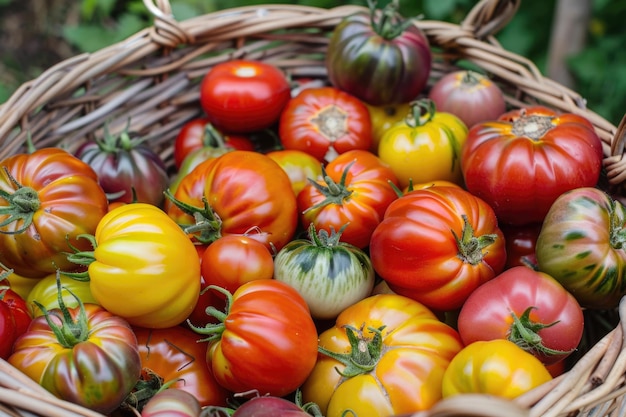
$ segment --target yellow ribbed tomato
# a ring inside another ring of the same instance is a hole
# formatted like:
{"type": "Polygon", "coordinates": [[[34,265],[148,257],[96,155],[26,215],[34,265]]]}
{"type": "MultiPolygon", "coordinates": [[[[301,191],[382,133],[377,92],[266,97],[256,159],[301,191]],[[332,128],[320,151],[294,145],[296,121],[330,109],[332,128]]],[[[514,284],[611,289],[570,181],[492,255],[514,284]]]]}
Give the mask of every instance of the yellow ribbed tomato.
{"type": "Polygon", "coordinates": [[[509,399],[514,398],[552,379],[552,376],[540,360],[514,343],[505,339],[494,339],[489,341],[479,341],[471,343],[462,349],[451,361],[443,376],[442,389],[444,398],[460,394],[476,393],[481,394],[488,394],[509,399]]]}
{"type": "Polygon", "coordinates": [[[77,254],[71,258],[87,266],[91,292],[100,305],[109,311],[124,318],[132,325],[150,328],[165,328],[182,323],[192,311],[199,296],[200,288],[200,264],[197,252],[191,240],[175,222],[163,211],[157,207],[146,203],[132,203],[115,208],[105,215],[99,224],[92,239],[94,251],[77,254]]]}

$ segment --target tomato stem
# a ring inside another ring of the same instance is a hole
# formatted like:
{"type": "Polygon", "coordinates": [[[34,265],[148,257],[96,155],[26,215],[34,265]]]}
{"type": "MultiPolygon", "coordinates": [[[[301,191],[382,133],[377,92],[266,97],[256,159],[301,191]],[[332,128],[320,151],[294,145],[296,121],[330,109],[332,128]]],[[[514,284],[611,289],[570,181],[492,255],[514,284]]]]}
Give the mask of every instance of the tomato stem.
{"type": "Polygon", "coordinates": [[[323,164],[321,168],[324,185],[311,178],[308,179],[311,184],[325,197],[322,201],[309,207],[303,211],[303,214],[323,207],[332,204],[342,205],[344,201],[348,199],[352,195],[353,191],[348,189],[346,185],[347,176],[351,167],[357,161],[355,160],[348,164],[342,173],[339,183],[335,182],[327,173],[323,164]]]}
{"type": "Polygon", "coordinates": [[[399,5],[399,0],[392,0],[382,9],[377,9],[377,2],[374,0],[368,0],[368,5],[370,12],[370,19],[371,25],[375,32],[385,40],[391,40],[399,36],[413,23],[411,19],[401,19],[401,17],[398,13],[399,5]],[[382,12],[379,14],[379,10],[382,12]]]}
{"type": "Polygon", "coordinates": [[[430,99],[421,99],[410,102],[410,110],[409,114],[405,117],[405,123],[410,127],[414,128],[425,125],[430,122],[431,122],[436,113],[436,105],[434,101],[430,99]]]}
{"type": "Polygon", "coordinates": [[[225,325],[224,322],[229,315],[233,299],[232,294],[224,288],[214,285],[207,285],[202,291],[202,293],[209,290],[215,290],[221,293],[225,296],[225,307],[224,311],[220,311],[213,306],[209,306],[205,309],[206,314],[217,319],[219,323],[208,323],[203,327],[195,326],[188,318],[187,323],[191,329],[200,334],[209,336],[198,341],[200,342],[209,341],[209,342],[220,339],[225,329],[225,325]]]}
{"type": "Polygon", "coordinates": [[[331,225],[329,232],[322,228],[318,233],[316,229],[314,222],[311,222],[309,226],[308,231],[309,239],[318,247],[332,247],[340,245],[340,239],[341,235],[348,225],[347,223],[342,226],[339,231],[335,231],[331,225]]]}
{"type": "Polygon", "coordinates": [[[537,333],[541,330],[556,325],[559,321],[557,321],[547,324],[532,321],[530,318],[531,311],[537,307],[531,306],[526,309],[520,317],[511,311],[511,315],[513,319],[513,323],[510,329],[508,339],[525,350],[533,354],[540,354],[553,356],[556,355],[562,355],[572,352],[552,349],[544,346],[542,337],[537,333]]]}
{"type": "Polygon", "coordinates": [[[477,265],[482,261],[484,256],[483,249],[493,244],[497,238],[497,234],[491,234],[483,235],[478,237],[474,236],[474,230],[469,221],[467,215],[463,214],[462,217],[464,223],[460,239],[453,229],[451,231],[455,238],[459,250],[458,255],[464,262],[468,262],[472,265],[477,265]]]}
{"type": "Polygon", "coordinates": [[[175,198],[170,189],[166,189],[164,193],[167,198],[177,207],[186,214],[193,217],[195,224],[191,225],[178,225],[188,234],[192,234],[200,243],[207,244],[211,243],[221,237],[221,228],[222,222],[218,215],[213,210],[209,204],[205,196],[202,197],[203,207],[201,208],[185,203],[175,198]]]}
{"type": "Polygon", "coordinates": [[[31,226],[34,218],[34,213],[40,208],[41,204],[37,191],[30,187],[22,186],[13,176],[6,167],[3,167],[3,172],[16,189],[12,194],[4,190],[0,190],[0,198],[6,200],[8,205],[0,207],[0,215],[8,216],[0,223],[0,227],[4,227],[12,223],[21,221],[22,225],[15,230],[11,231],[4,230],[0,230],[0,233],[9,234],[19,234],[23,232],[31,226]]]}

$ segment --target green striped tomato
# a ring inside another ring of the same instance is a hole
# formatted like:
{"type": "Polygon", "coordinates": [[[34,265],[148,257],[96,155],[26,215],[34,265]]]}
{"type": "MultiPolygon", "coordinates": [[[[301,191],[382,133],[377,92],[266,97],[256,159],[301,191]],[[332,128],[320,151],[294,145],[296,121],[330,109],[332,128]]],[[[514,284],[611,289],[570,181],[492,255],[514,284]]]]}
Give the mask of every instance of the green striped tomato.
{"type": "Polygon", "coordinates": [[[348,243],[339,241],[342,230],[329,233],[323,229],[317,232],[312,222],[309,228],[309,239],[297,239],[290,242],[279,251],[274,260],[274,279],[284,282],[295,288],[302,296],[306,300],[313,318],[318,319],[335,319],[341,311],[371,294],[374,283],[374,270],[368,255],[361,249],[348,243]]]}
{"type": "Polygon", "coordinates": [[[536,243],[536,253],[538,268],[558,280],[567,290],[571,292],[583,307],[609,309],[617,306],[622,296],[626,295],[626,252],[624,248],[626,241],[626,208],[603,191],[592,187],[581,187],[561,194],[552,205],[545,219],[536,243]]]}

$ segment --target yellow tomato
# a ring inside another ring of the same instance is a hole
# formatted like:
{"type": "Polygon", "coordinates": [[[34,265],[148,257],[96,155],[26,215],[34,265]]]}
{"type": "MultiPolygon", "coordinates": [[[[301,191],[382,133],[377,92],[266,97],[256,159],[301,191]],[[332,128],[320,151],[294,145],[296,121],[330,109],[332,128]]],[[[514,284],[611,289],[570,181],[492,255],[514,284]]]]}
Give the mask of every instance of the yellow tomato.
{"type": "Polygon", "coordinates": [[[29,293],[35,285],[39,282],[41,278],[34,278],[24,277],[13,272],[6,276],[6,279],[9,283],[10,288],[23,298],[25,301],[27,298],[29,293]]]}
{"type": "Polygon", "coordinates": [[[437,112],[430,101],[415,102],[413,109],[413,115],[402,122],[397,123],[387,130],[381,139],[378,149],[378,156],[391,167],[399,181],[402,188],[407,187],[411,181],[415,184],[442,180],[461,185],[463,180],[460,162],[460,155],[461,149],[467,138],[468,128],[459,118],[450,113],[437,112]]]}
{"type": "MultiPolygon", "coordinates": [[[[33,317],[41,316],[44,312],[34,303],[36,302],[42,305],[48,310],[59,307],[58,299],[57,274],[51,274],[39,280],[29,293],[26,299],[31,313],[33,317]]],[[[61,293],[64,304],[69,308],[73,308],[78,306],[77,297],[84,303],[98,304],[97,300],[91,294],[89,281],[80,281],[62,274],[58,274],[61,286],[61,293]]]]}
{"type": "Polygon", "coordinates": [[[292,149],[288,150],[283,150],[271,151],[266,155],[279,164],[287,174],[290,180],[295,195],[297,196],[302,189],[309,183],[309,178],[314,180],[322,175],[321,163],[313,156],[303,151],[292,149]]]}
{"type": "Polygon", "coordinates": [[[385,132],[397,123],[402,122],[406,117],[410,115],[411,109],[411,103],[404,103],[396,105],[382,106],[374,106],[366,103],[369,111],[372,127],[372,146],[370,150],[374,153],[377,153],[379,144],[385,132]]]}
{"type": "Polygon", "coordinates": [[[462,349],[451,361],[443,376],[442,391],[444,398],[455,395],[472,393],[492,395],[509,399],[514,398],[552,379],[551,374],[542,362],[534,356],[512,342],[504,339],[493,339],[495,340],[473,342],[462,349]]]}

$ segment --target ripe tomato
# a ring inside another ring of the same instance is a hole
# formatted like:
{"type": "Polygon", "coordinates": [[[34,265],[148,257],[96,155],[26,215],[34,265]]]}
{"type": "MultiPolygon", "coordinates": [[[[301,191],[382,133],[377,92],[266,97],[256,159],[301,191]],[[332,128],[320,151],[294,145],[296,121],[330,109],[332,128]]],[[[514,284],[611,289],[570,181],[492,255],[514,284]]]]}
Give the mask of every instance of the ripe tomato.
{"type": "Polygon", "coordinates": [[[373,232],[370,245],[370,255],[375,270],[388,284],[392,291],[414,299],[433,309],[445,311],[459,308],[471,293],[482,284],[493,278],[503,270],[506,258],[504,237],[493,211],[484,201],[459,187],[436,186],[409,192],[390,204],[383,219],[373,232]]]}
{"type": "Polygon", "coordinates": [[[256,152],[235,150],[202,163],[182,179],[171,200],[173,203],[166,213],[198,241],[204,244],[208,244],[223,236],[231,234],[248,235],[266,244],[270,250],[273,245],[278,251],[286,243],[291,240],[296,230],[298,219],[296,200],[289,178],[283,169],[273,160],[267,156],[256,152]]]}
{"type": "Polygon", "coordinates": [[[431,67],[432,55],[427,38],[418,26],[400,16],[397,11],[399,2],[391,1],[383,10],[377,10],[375,2],[370,2],[370,12],[358,12],[344,18],[334,29],[327,49],[326,64],[329,79],[334,86],[347,92],[372,105],[386,105],[407,102],[416,98],[426,85],[431,67]]]}
{"type": "Polygon", "coordinates": [[[385,132],[397,123],[404,121],[406,117],[410,116],[411,112],[411,103],[403,103],[395,105],[377,106],[373,106],[366,103],[369,111],[372,127],[372,144],[369,150],[377,155],[379,145],[385,132]]]}
{"type": "MultiPolygon", "coordinates": [[[[6,360],[12,352],[14,344],[18,337],[25,333],[32,320],[32,317],[28,308],[27,303],[21,296],[3,284],[2,278],[0,280],[0,358],[6,360]]],[[[5,275],[0,274],[0,279],[5,275]]]]}
{"type": "Polygon", "coordinates": [[[582,309],[574,297],[557,281],[549,275],[524,266],[517,266],[503,272],[491,280],[478,287],[465,301],[458,316],[458,330],[465,346],[477,340],[508,339],[535,356],[545,364],[555,363],[565,358],[575,350],[582,338],[584,322],[582,309]]]}
{"type": "Polygon", "coordinates": [[[89,242],[76,238],[82,234],[92,234],[108,208],[107,196],[99,184],[97,175],[89,165],[60,148],[42,148],[30,154],[18,154],[9,157],[0,162],[0,252],[0,263],[12,269],[18,274],[25,277],[42,277],[58,270],[76,270],[76,265],[67,260],[67,253],[72,251],[71,245],[80,250],[89,250],[89,242]]]}
{"type": "Polygon", "coordinates": [[[297,196],[302,189],[309,183],[309,179],[314,180],[318,179],[322,174],[322,164],[314,157],[306,152],[294,149],[290,150],[283,149],[269,152],[266,155],[278,163],[285,171],[289,177],[295,195],[297,196]]]}
{"type": "Polygon", "coordinates": [[[389,167],[373,154],[365,150],[352,150],[338,156],[323,169],[321,178],[306,185],[298,195],[297,202],[303,227],[308,228],[313,223],[316,230],[337,231],[343,229],[340,240],[362,249],[368,247],[372,232],[382,219],[389,204],[398,197],[393,187],[398,185],[397,179],[389,167]]]}
{"type": "Polygon", "coordinates": [[[209,366],[219,384],[233,392],[241,392],[256,390],[262,395],[284,396],[296,390],[304,381],[312,370],[317,358],[317,331],[306,302],[295,289],[284,283],[273,279],[251,281],[241,286],[232,295],[223,290],[228,299],[226,312],[214,312],[215,316],[220,318],[220,324],[203,328],[193,328],[196,332],[207,335],[210,342],[206,357],[209,366]]]}
{"type": "MultiPolygon", "coordinates": [[[[28,295],[34,286],[39,282],[40,278],[32,278],[24,277],[19,275],[14,272],[9,273],[11,274],[6,274],[4,283],[8,282],[9,287],[24,299],[28,298],[28,295]]],[[[0,284],[2,284],[2,279],[0,279],[0,284]]],[[[1,271],[1,265],[0,268],[1,271]]]]}
{"type": "Polygon", "coordinates": [[[205,159],[211,156],[217,156],[230,150],[237,149],[254,151],[254,145],[250,139],[246,136],[236,135],[225,135],[218,131],[211,123],[208,117],[200,117],[191,120],[182,126],[174,142],[174,159],[175,167],[180,170],[184,160],[191,154],[201,149],[208,148],[200,154],[205,155],[205,159]]]}
{"type": "Polygon", "coordinates": [[[602,143],[592,124],[582,116],[569,113],[560,114],[544,107],[536,106],[511,111],[502,115],[497,121],[479,123],[471,128],[461,155],[461,165],[466,187],[470,192],[483,199],[492,206],[500,222],[520,225],[524,224],[542,222],[550,207],[559,195],[574,188],[595,186],[599,178],[603,157],[602,143]]]}
{"type": "Polygon", "coordinates": [[[456,115],[468,128],[477,123],[496,119],[506,112],[506,105],[503,93],[499,86],[484,75],[470,70],[461,70],[447,74],[434,83],[428,95],[435,104],[438,110],[456,115]]]}
{"type": "Polygon", "coordinates": [[[624,245],[626,238],[626,207],[599,189],[590,187],[582,187],[564,193],[555,200],[546,216],[536,243],[536,256],[539,270],[552,276],[571,292],[583,307],[605,309],[615,308],[626,293],[626,249],[624,245]]]}
{"type": "Polygon", "coordinates": [[[274,271],[274,262],[271,251],[261,242],[248,235],[227,235],[221,237],[209,245],[204,251],[201,258],[201,272],[206,285],[217,285],[233,293],[243,284],[250,281],[260,279],[272,279],[274,271]]]}
{"type": "Polygon", "coordinates": [[[466,139],[467,133],[467,128],[463,122],[453,114],[449,113],[436,111],[432,101],[426,100],[412,103],[411,116],[389,128],[381,139],[378,150],[378,155],[380,159],[389,165],[398,179],[402,188],[407,187],[409,182],[420,183],[441,180],[445,180],[458,184],[462,184],[462,175],[460,161],[460,151],[466,139]]]}
{"type": "Polygon", "coordinates": [[[366,298],[345,309],[337,318],[335,325],[321,333],[319,339],[320,352],[315,368],[301,388],[304,402],[316,402],[325,417],[336,417],[348,415],[347,410],[352,410],[352,415],[363,416],[388,416],[412,413],[428,409],[441,399],[441,383],[445,370],[452,359],[462,348],[460,337],[453,328],[443,323],[424,305],[399,295],[391,294],[381,294],[366,298]]]}
{"type": "Polygon", "coordinates": [[[352,95],[333,87],[306,88],[287,103],[281,115],[279,123],[279,134],[282,145],[285,149],[295,149],[303,151],[312,155],[320,161],[330,162],[340,154],[353,149],[370,150],[372,138],[371,122],[369,112],[365,104],[352,95]]]}
{"type": "Polygon", "coordinates": [[[67,307],[76,308],[79,304],[75,297],[77,297],[84,303],[88,303],[99,304],[91,293],[89,281],[78,280],[59,273],[57,274],[51,274],[39,280],[26,298],[31,315],[35,317],[43,315],[43,311],[35,304],[38,303],[48,310],[55,308],[59,308],[59,303],[58,299],[59,295],[57,279],[63,287],[61,294],[63,301],[67,307]]]}
{"type": "Polygon", "coordinates": [[[541,361],[512,342],[502,339],[495,339],[488,341],[478,341],[465,346],[452,360],[444,373],[442,387],[444,399],[454,395],[472,393],[487,394],[505,398],[512,399],[552,379],[551,375],[541,361]]]}
{"type": "Polygon", "coordinates": [[[248,400],[234,410],[231,417],[275,417],[279,416],[284,417],[311,417],[312,414],[308,413],[302,408],[295,403],[284,398],[273,396],[257,396],[248,400]]]}
{"type": "Polygon", "coordinates": [[[152,329],[132,327],[137,339],[142,369],[142,380],[148,381],[155,376],[161,381],[152,388],[158,390],[166,383],[169,387],[185,391],[193,395],[202,406],[224,406],[229,393],[217,383],[205,361],[207,342],[199,342],[200,337],[187,327],[175,326],[168,328],[152,329]]]}
{"type": "Polygon", "coordinates": [[[500,227],[505,237],[507,258],[505,270],[515,266],[529,266],[536,269],[536,259],[535,252],[536,242],[542,226],[541,222],[532,224],[516,226],[501,223],[500,227]]]}
{"type": "Polygon", "coordinates": [[[207,117],[216,128],[224,132],[237,133],[245,133],[261,130],[269,127],[276,123],[285,105],[291,96],[290,84],[282,71],[273,65],[260,61],[236,59],[216,64],[210,69],[204,77],[200,86],[200,103],[207,117]]]}

